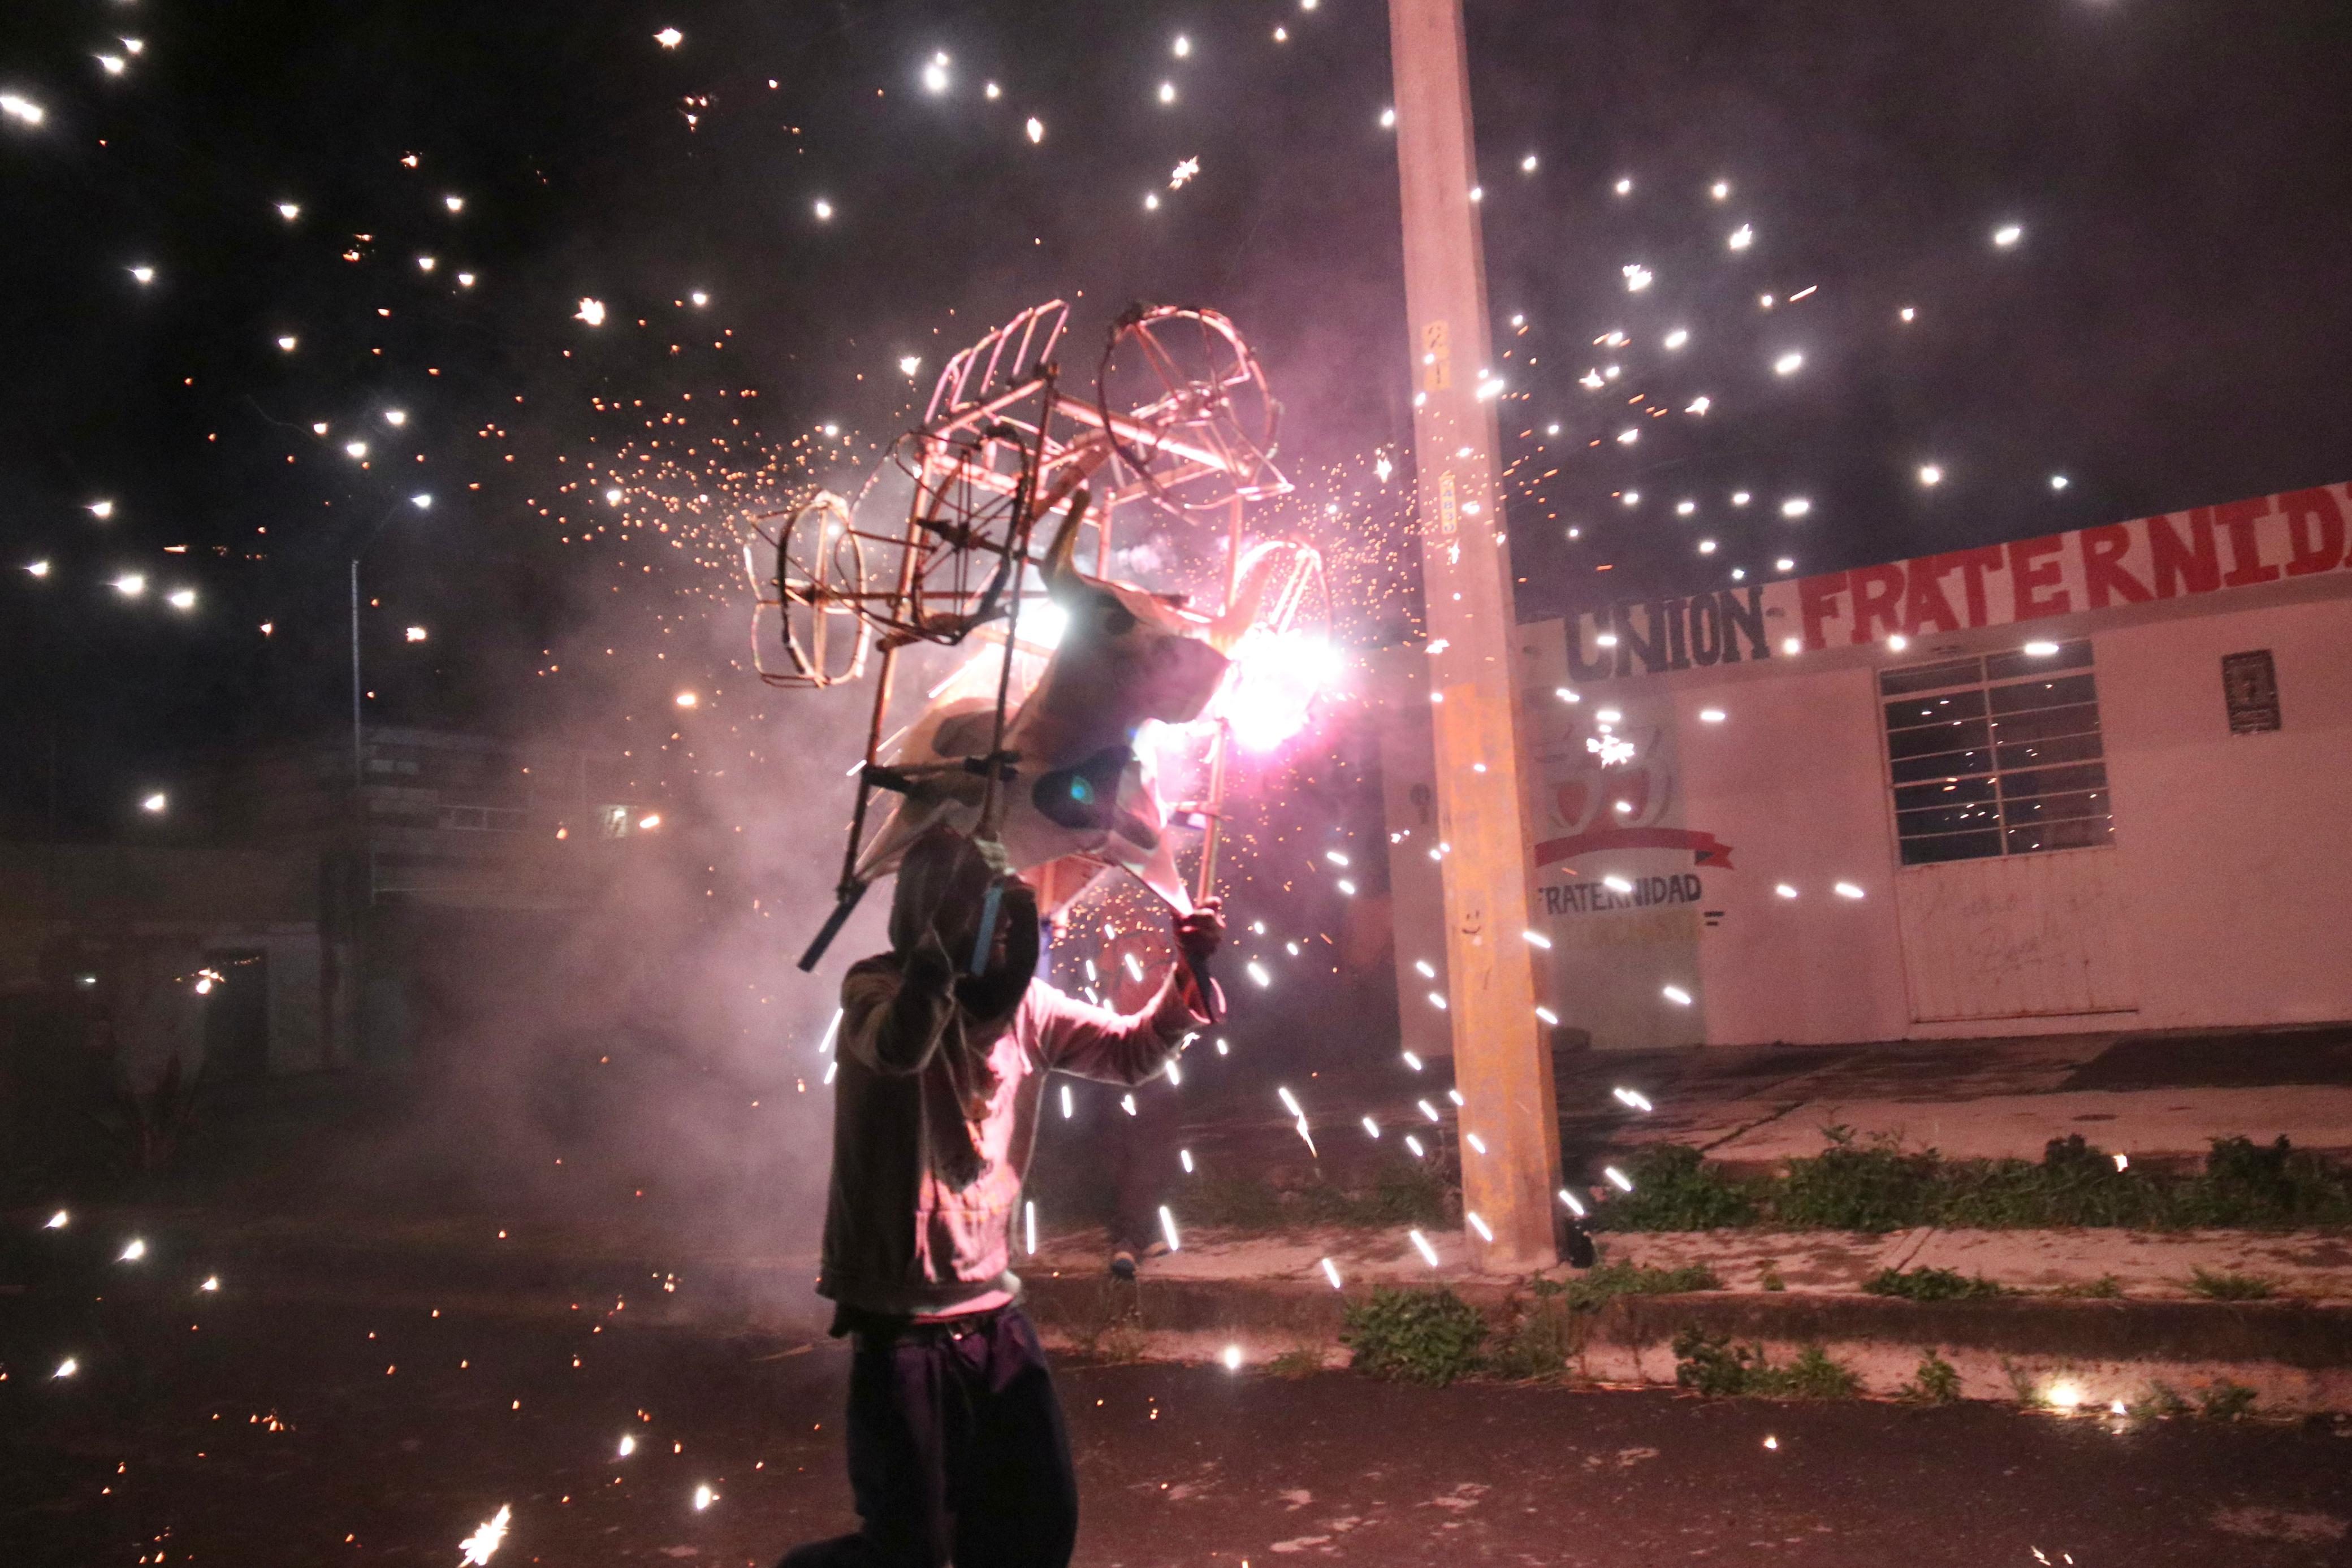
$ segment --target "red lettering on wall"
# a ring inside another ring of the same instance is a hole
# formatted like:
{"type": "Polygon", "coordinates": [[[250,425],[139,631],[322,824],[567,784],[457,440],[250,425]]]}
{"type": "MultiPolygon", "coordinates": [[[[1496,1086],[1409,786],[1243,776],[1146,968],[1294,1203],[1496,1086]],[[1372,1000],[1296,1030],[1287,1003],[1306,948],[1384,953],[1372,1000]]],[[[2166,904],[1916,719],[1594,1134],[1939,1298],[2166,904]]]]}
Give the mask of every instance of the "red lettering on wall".
{"type": "Polygon", "coordinates": [[[1961,622],[1941,586],[1941,579],[1958,567],[1960,558],[1950,553],[1913,559],[1909,564],[1908,596],[1905,620],[1905,632],[1916,635],[1924,626],[1952,632],[1961,629],[1961,622]]]}
{"type": "Polygon", "coordinates": [[[1989,624],[1989,610],[1985,578],[1988,572],[2005,570],[2005,554],[1997,544],[1958,553],[1958,559],[1963,574],[1964,593],[1969,628],[1980,628],[1989,624]]]}
{"type": "Polygon", "coordinates": [[[2147,519],[2157,598],[2170,599],[2184,591],[2196,595],[2217,591],[2221,580],[2210,508],[2196,508],[2189,515],[2191,542],[2183,542],[2168,516],[2159,514],[2147,519]]]}
{"type": "Polygon", "coordinates": [[[2273,581],[2281,576],[2279,567],[2262,565],[2254,522],[2271,512],[2271,503],[2267,497],[2225,504],[2214,508],[2214,519],[2228,535],[2232,568],[2222,579],[2223,586],[2234,587],[2273,581]]]}
{"type": "Polygon", "coordinates": [[[2287,576],[2303,576],[2334,570],[2345,560],[2346,522],[2336,497],[2326,489],[2312,489],[2290,493],[2280,498],[2287,522],[2294,552],[2284,570],[2287,576]]]}
{"type": "Polygon", "coordinates": [[[2036,593],[2036,590],[2059,584],[2063,578],[2063,566],[2056,559],[2035,564],[2039,558],[2056,556],[2063,549],[2063,536],[2051,536],[2012,542],[2007,548],[2008,565],[2012,580],[2015,620],[2021,621],[2065,613],[2072,608],[2071,594],[2062,587],[2045,597],[2036,593]]]}
{"type": "Polygon", "coordinates": [[[2129,602],[2147,602],[2154,597],[2150,590],[2126,571],[2122,563],[2134,543],[2129,528],[2122,524],[2087,528],[2079,533],[2086,593],[2090,609],[2106,608],[2112,597],[2129,602]]]}
{"type": "Polygon", "coordinates": [[[1842,572],[1803,579],[1800,583],[1801,612],[1804,625],[1804,647],[1816,651],[1825,648],[1826,643],[1822,629],[1824,622],[1840,614],[1839,597],[1846,587],[1847,575],[1842,572]]]}
{"type": "Polygon", "coordinates": [[[1899,564],[1854,569],[1849,575],[1854,596],[1853,643],[1859,644],[1873,641],[1873,625],[1883,624],[1889,632],[1901,632],[1906,574],[1899,564]]]}

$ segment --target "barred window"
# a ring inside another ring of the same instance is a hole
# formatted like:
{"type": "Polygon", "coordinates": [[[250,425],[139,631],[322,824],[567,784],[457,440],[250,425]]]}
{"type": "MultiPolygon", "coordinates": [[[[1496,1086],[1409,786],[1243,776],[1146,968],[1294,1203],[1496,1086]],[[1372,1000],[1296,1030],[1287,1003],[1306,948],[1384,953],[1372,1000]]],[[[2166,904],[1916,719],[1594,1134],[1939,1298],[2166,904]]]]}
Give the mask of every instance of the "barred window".
{"type": "Polygon", "coordinates": [[[1879,676],[1889,769],[1902,862],[1916,864],[2110,844],[2113,832],[2090,642],[2084,641],[1883,671],[1879,676]]]}

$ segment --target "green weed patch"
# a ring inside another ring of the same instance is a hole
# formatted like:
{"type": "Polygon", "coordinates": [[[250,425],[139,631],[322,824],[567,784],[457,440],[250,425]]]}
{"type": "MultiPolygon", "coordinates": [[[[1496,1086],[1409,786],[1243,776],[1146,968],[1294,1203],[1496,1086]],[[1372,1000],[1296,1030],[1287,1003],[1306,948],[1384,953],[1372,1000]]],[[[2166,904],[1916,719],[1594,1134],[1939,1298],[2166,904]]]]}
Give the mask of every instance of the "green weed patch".
{"type": "Polygon", "coordinates": [[[1677,1385],[1710,1396],[1790,1398],[1848,1398],[1859,1392],[1859,1378],[1851,1369],[1829,1357],[1820,1345],[1805,1345],[1794,1361],[1784,1366],[1772,1365],[1759,1344],[1732,1343],[1727,1336],[1709,1334],[1691,1326],[1679,1333],[1673,1343],[1677,1385]]]}
{"type": "Polygon", "coordinates": [[[1477,1310],[1447,1291],[1399,1291],[1377,1287],[1370,1298],[1345,1302],[1340,1343],[1351,1351],[1350,1367],[1378,1377],[1442,1387],[1479,1369],[1488,1326],[1477,1310]]]}
{"type": "Polygon", "coordinates": [[[1633,1231],[1754,1227],[1882,1232],[1921,1226],[1975,1228],[2128,1228],[2152,1229],[2202,1228],[2279,1228],[2352,1225],[2352,1171],[2280,1138],[2266,1146],[2242,1137],[2215,1139],[2201,1171],[2179,1176],[2117,1168],[2114,1156],[2076,1135],[2049,1143],[2041,1160],[1948,1160],[1933,1150],[1906,1149],[1891,1139],[1860,1140],[1847,1128],[1831,1127],[1822,1155],[1789,1159],[1778,1178],[1743,1177],[1705,1162],[1697,1150],[1679,1145],[1653,1145],[1626,1164],[1636,1190],[1601,1206],[1591,1223],[1594,1229],[1633,1231]]]}
{"type": "Polygon", "coordinates": [[[1906,1270],[1885,1269],[1863,1282],[1863,1292],[1918,1301],[1978,1299],[2014,1293],[2007,1288],[1979,1276],[1966,1276],[1955,1270],[1928,1267],[1906,1270]]]}

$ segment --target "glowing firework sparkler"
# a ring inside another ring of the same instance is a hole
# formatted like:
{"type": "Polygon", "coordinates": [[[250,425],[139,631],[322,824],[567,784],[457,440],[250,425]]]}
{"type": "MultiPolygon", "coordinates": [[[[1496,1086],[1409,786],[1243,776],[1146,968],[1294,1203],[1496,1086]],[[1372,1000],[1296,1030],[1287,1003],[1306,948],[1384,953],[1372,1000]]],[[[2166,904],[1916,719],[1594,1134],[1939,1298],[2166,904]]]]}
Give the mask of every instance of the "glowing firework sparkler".
{"type": "Polygon", "coordinates": [[[504,1540],[511,1519],[510,1506],[502,1504],[497,1513],[459,1543],[461,1564],[478,1568],[487,1565],[504,1540]]]}

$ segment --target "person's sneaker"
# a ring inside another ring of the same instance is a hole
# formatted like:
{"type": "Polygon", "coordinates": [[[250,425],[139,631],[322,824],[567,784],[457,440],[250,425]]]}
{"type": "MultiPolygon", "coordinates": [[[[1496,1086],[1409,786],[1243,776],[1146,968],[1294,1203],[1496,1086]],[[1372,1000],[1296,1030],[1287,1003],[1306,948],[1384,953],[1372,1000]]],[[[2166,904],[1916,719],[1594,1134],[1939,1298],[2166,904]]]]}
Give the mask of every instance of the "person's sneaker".
{"type": "Polygon", "coordinates": [[[1122,1245],[1112,1251],[1109,1263],[1109,1272],[1116,1280],[1129,1281],[1135,1279],[1137,1272],[1137,1260],[1135,1253],[1129,1248],[1122,1245]]]}

